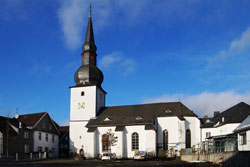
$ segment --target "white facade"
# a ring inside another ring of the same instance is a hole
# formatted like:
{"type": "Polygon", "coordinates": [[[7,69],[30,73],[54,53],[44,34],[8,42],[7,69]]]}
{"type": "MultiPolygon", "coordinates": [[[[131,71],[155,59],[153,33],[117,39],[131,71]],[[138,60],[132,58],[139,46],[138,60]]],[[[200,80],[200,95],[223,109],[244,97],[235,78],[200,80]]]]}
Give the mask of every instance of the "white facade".
{"type": "Polygon", "coordinates": [[[250,151],[250,130],[246,130],[248,131],[245,131],[238,133],[238,150],[241,151],[250,151]]]}
{"type": "Polygon", "coordinates": [[[59,147],[58,142],[59,144],[59,136],[55,134],[48,133],[40,131],[34,131],[34,152],[38,152],[40,151],[45,152],[47,148],[48,149],[49,155],[49,157],[58,157],[59,147]],[[46,140],[46,136],[48,137],[46,140]],[[38,149],[40,148],[41,150],[38,149]]]}
{"type": "Polygon", "coordinates": [[[79,153],[80,149],[83,149],[86,156],[89,157],[96,157],[95,143],[96,143],[94,138],[96,134],[92,133],[88,133],[86,128],[85,127],[88,122],[91,118],[95,118],[100,108],[105,106],[105,94],[102,90],[95,86],[89,86],[85,87],[75,87],[71,88],[71,92],[70,115],[70,129],[69,133],[70,137],[70,152],[74,152],[79,153]]]}
{"type": "Polygon", "coordinates": [[[202,142],[206,140],[206,134],[209,133],[210,133],[210,136],[216,136],[225,135],[233,133],[233,131],[234,131],[236,127],[238,127],[240,123],[227,123],[229,124],[224,124],[224,125],[211,128],[203,128],[201,129],[202,133],[201,131],[202,138],[201,136],[202,142]]]}

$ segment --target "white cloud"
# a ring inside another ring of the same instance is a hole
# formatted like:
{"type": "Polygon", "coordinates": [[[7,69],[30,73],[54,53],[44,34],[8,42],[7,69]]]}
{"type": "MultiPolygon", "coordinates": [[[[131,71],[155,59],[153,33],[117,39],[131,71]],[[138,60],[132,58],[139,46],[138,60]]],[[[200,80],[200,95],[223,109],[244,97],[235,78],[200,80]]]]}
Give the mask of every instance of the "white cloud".
{"type": "MultiPolygon", "coordinates": [[[[116,24],[116,25],[120,25],[121,28],[126,28],[140,24],[144,24],[146,23],[150,24],[149,20],[153,18],[154,22],[159,19],[159,15],[163,16],[167,15],[167,17],[160,17],[164,19],[172,18],[177,15],[178,18],[186,17],[190,10],[186,10],[183,12],[187,5],[191,7],[195,6],[199,0],[194,0],[186,2],[181,2],[170,1],[166,2],[156,3],[152,0],[135,1],[133,0],[121,0],[117,1],[111,0],[96,0],[92,2],[92,13],[95,27],[95,31],[99,31],[105,27],[116,24]],[[182,14],[185,13],[185,15],[182,14]]],[[[58,12],[58,16],[61,27],[63,34],[63,39],[67,47],[73,50],[80,47],[80,45],[83,41],[83,35],[80,34],[84,31],[83,26],[86,26],[86,22],[89,11],[89,0],[60,0],[60,6],[58,12]]]]}
{"type": "MultiPolygon", "coordinates": [[[[213,116],[213,112],[216,111],[223,111],[242,101],[247,103],[250,104],[250,93],[245,93],[243,94],[237,93],[233,91],[223,91],[225,92],[220,92],[216,93],[212,92],[204,92],[200,94],[192,95],[181,95],[181,102],[196,113],[199,117],[202,117],[206,115],[211,116],[213,116]]],[[[168,95],[169,94],[158,97],[149,98],[145,98],[142,102],[145,103],[164,102],[168,102],[179,101],[179,96],[178,94],[168,95]]]]}
{"type": "Polygon", "coordinates": [[[123,52],[113,52],[107,55],[104,55],[100,60],[100,67],[105,70],[114,69],[114,68],[123,70],[122,71],[122,75],[126,75],[132,73],[136,71],[136,63],[133,59],[129,58],[126,57],[123,52]]]}
{"type": "Polygon", "coordinates": [[[243,32],[239,38],[232,40],[228,48],[219,52],[216,56],[212,57],[211,56],[208,60],[208,65],[210,66],[216,64],[214,63],[219,63],[224,62],[224,61],[232,56],[236,56],[245,52],[249,50],[250,50],[250,27],[245,31],[243,32]]]}
{"type": "Polygon", "coordinates": [[[61,6],[58,11],[58,16],[61,26],[63,34],[63,39],[69,49],[74,50],[83,42],[83,38],[81,35],[81,33],[83,29],[84,22],[83,16],[85,15],[86,17],[88,10],[88,8],[87,1],[77,0],[70,1],[66,0],[64,1],[60,1],[61,5],[61,6]]]}

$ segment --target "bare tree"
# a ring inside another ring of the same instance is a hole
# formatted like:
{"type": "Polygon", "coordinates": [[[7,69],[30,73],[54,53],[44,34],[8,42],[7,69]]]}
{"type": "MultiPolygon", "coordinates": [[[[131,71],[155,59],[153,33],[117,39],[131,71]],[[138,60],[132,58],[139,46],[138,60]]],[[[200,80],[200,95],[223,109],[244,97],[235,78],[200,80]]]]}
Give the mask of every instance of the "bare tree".
{"type": "Polygon", "coordinates": [[[104,135],[103,133],[102,139],[102,143],[103,147],[108,148],[108,151],[112,151],[110,150],[111,146],[115,146],[117,141],[117,139],[118,137],[114,135],[114,134],[110,128],[104,135]]]}

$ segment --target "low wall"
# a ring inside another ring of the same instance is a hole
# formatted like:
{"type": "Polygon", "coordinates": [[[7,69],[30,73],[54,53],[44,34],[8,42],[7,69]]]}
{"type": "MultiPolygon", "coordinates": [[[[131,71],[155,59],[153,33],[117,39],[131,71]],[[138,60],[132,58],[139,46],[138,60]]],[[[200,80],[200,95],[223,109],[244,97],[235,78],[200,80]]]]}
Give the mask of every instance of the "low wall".
{"type": "Polygon", "coordinates": [[[183,155],[181,156],[181,160],[186,161],[207,161],[215,163],[222,163],[223,165],[223,167],[241,167],[246,166],[250,164],[250,153],[249,151],[245,152],[240,152],[236,151],[238,152],[228,152],[220,153],[202,154],[193,154],[183,155]]]}

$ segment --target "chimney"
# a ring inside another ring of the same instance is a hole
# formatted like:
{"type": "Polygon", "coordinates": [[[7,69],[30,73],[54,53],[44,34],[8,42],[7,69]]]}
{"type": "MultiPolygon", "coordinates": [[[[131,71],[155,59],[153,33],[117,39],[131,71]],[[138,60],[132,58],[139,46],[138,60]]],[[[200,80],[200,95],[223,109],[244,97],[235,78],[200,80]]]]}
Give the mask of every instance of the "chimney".
{"type": "Polygon", "coordinates": [[[220,113],[220,111],[215,111],[214,114],[214,118],[218,116],[220,113]]]}

